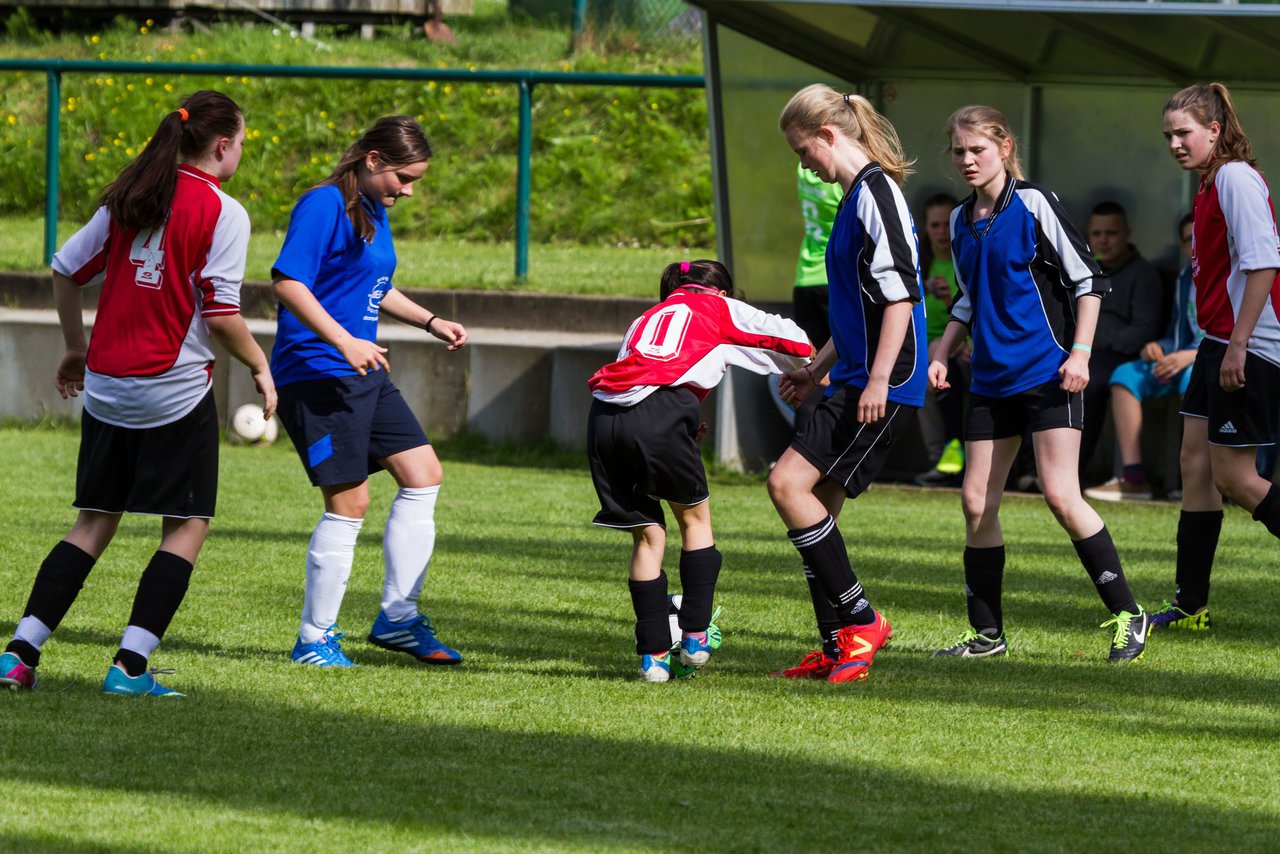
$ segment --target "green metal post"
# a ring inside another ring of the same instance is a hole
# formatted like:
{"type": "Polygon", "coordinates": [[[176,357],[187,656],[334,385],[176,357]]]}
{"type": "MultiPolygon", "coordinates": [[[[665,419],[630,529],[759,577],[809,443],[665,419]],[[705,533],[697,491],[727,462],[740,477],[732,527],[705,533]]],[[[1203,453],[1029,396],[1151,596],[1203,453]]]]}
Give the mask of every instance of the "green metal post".
{"type": "Polygon", "coordinates": [[[517,284],[526,283],[528,276],[529,225],[531,186],[531,164],[532,82],[528,79],[521,79],[518,84],[519,96],[516,233],[515,279],[517,284]]]}
{"type": "Polygon", "coordinates": [[[59,200],[60,101],[60,72],[52,69],[47,72],[46,160],[44,264],[50,264],[57,247],[57,227],[59,200]]]}
{"type": "Polygon", "coordinates": [[[576,51],[580,45],[585,27],[587,8],[587,0],[573,0],[572,15],[572,40],[570,48],[571,52],[576,51]]]}

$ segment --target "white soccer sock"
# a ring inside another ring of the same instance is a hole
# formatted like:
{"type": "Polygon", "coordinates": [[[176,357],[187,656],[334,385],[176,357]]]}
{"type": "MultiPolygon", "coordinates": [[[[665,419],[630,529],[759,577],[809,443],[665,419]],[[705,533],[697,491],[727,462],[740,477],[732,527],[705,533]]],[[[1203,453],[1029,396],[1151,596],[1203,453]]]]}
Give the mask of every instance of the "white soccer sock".
{"type": "Polygon", "coordinates": [[[14,639],[28,643],[37,649],[41,648],[44,643],[52,634],[52,630],[36,617],[28,615],[21,619],[15,631],[14,639]]]}
{"type": "Polygon", "coordinates": [[[160,642],[160,638],[150,631],[136,626],[131,625],[126,627],[120,646],[121,649],[136,653],[148,660],[160,642]]]}
{"type": "Polygon", "coordinates": [[[336,622],[352,567],[355,547],[363,520],[325,512],[319,521],[311,538],[307,555],[305,597],[300,632],[300,638],[304,644],[319,641],[336,622]]]}
{"type": "Polygon", "coordinates": [[[417,605],[435,542],[434,512],[440,486],[421,488],[401,488],[391,506],[383,540],[384,558],[386,568],[381,608],[390,620],[397,622],[409,619],[418,613],[417,605]]]}

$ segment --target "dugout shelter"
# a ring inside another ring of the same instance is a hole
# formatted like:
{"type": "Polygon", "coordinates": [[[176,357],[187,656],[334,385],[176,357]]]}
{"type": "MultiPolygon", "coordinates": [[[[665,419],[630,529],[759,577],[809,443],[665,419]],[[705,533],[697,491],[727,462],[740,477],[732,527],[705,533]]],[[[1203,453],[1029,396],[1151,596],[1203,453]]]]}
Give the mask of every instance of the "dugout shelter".
{"type": "MultiPolygon", "coordinates": [[[[1230,86],[1264,175],[1280,171],[1280,3],[1151,0],[689,0],[702,10],[718,251],[752,301],[789,302],[801,229],[794,179],[795,158],[777,128],[777,116],[791,95],[806,84],[820,82],[865,95],[894,123],[916,168],[904,191],[917,217],[924,198],[944,190],[961,199],[970,192],[951,167],[943,127],[950,112],[965,104],[987,102],[1011,118],[1029,178],[1055,190],[1082,230],[1093,205],[1108,198],[1126,206],[1139,250],[1158,265],[1176,266],[1176,224],[1188,207],[1196,185],[1167,155],[1161,131],[1162,106],[1170,95],[1187,84],[1217,80],[1230,86]]],[[[721,389],[716,422],[717,454],[723,463],[750,468],[764,466],[785,446],[790,429],[776,413],[763,380],[734,371],[721,389]]]]}

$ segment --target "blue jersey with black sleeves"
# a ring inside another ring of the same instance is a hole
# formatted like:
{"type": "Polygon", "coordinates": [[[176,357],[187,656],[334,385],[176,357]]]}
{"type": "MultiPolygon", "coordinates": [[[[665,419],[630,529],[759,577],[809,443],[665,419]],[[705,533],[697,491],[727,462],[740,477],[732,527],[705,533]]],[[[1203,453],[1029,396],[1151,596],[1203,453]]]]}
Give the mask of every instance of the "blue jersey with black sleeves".
{"type": "MultiPolygon", "coordinates": [[[[296,280],[308,288],[326,312],[353,337],[376,341],[381,300],[390,289],[397,261],[385,206],[360,198],[375,227],[374,239],[367,243],[359,238],[345,210],[341,191],[332,185],[319,187],[304,194],[295,205],[281,252],[273,267],[273,276],[296,280]]],[[[342,356],[336,348],[319,338],[283,305],[279,305],[276,337],[271,359],[271,370],[277,385],[327,377],[350,376],[358,373],[342,356]]]]}
{"type": "Polygon", "coordinates": [[[865,389],[879,343],[884,311],[887,304],[908,300],[914,303],[911,322],[889,377],[888,401],[917,407],[923,405],[927,377],[925,361],[927,346],[918,245],[913,221],[900,187],[874,162],[862,168],[840,204],[826,249],[831,332],[839,358],[831,372],[827,395],[848,384],[865,389]]]}
{"type": "Polygon", "coordinates": [[[1042,187],[1007,175],[1005,188],[988,218],[973,221],[976,194],[972,194],[951,213],[952,255],[959,295],[952,308],[950,318],[969,326],[973,344],[971,391],[986,397],[1009,397],[1059,378],[1058,370],[1067,359],[1076,335],[1075,302],[1083,296],[1103,297],[1109,290],[1109,282],[1080,232],[1072,224],[1056,195],[1042,187]]]}

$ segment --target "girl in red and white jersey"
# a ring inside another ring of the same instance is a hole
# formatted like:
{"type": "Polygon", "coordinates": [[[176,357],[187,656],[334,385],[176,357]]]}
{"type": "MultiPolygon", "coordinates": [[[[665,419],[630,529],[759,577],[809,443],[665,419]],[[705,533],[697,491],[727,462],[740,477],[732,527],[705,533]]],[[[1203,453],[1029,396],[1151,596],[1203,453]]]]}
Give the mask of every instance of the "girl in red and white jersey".
{"type": "Polygon", "coordinates": [[[666,576],[661,566],[665,543],[665,519],[660,501],[667,501],[679,526],[682,544],[679,567],[683,599],[679,612],[681,675],[705,664],[718,644],[718,632],[711,624],[713,595],[722,561],[712,533],[705,472],[698,444],[707,427],[699,418],[699,406],[732,364],[760,374],[781,373],[808,363],[814,348],[795,322],[761,311],[729,296],[734,291],[731,276],[720,262],[701,260],[669,265],[663,272],[660,288],[661,302],[631,323],[616,361],[600,369],[588,382],[594,398],[588,421],[588,450],[592,477],[602,507],[593,523],[632,531],[633,541],[629,585],[636,618],[636,648],[645,682],[669,681],[673,668],[666,576]]]}
{"type": "Polygon", "coordinates": [[[231,99],[218,92],[200,90],[162,120],[142,153],[104,190],[94,217],[52,259],[55,299],[66,348],[53,382],[64,398],[85,394],[75,502],[80,513],[70,531],[42,563],[14,638],[0,658],[0,683],[15,688],[35,688],[40,649],[68,611],[98,557],[112,540],[123,512],[162,516],[162,539],[140,580],[127,628],[102,687],[105,693],[130,696],[183,696],[159,684],[146,666],[182,600],[216,506],[219,425],[211,388],[214,339],[251,370],[269,419],[277,401],[268,362],[238,311],[249,233],[248,214],[220,188],[237,170],[245,134],[243,113],[231,99]],[[81,286],[101,284],[92,342],[87,344],[81,317],[81,286]]]}
{"type": "Polygon", "coordinates": [[[1211,627],[1207,606],[1211,572],[1222,523],[1222,495],[1250,512],[1275,536],[1280,538],[1280,488],[1257,474],[1255,460],[1258,446],[1274,445],[1280,408],[1280,246],[1268,187],[1256,168],[1249,139],[1244,132],[1226,86],[1216,83],[1186,87],[1171,98],[1164,108],[1163,128],[1170,152],[1182,168],[1199,173],[1200,183],[1194,201],[1192,264],[1199,324],[1207,334],[1199,347],[1183,403],[1184,427],[1181,453],[1183,504],[1177,532],[1176,596],[1151,618],[1153,627],[1204,629],[1211,627]]]}

